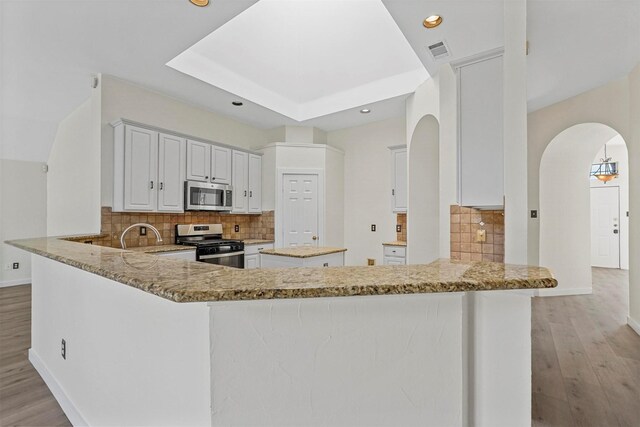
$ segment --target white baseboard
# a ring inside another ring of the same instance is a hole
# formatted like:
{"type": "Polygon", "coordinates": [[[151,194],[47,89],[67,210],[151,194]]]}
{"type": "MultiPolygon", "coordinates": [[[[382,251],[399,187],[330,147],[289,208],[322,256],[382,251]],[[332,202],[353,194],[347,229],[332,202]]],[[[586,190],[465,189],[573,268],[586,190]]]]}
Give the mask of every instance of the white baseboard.
{"type": "Polygon", "coordinates": [[[73,426],[88,426],[87,422],[67,395],[64,390],[34,350],[30,347],[29,352],[29,360],[40,375],[52,393],[73,426]]]}
{"type": "Polygon", "coordinates": [[[635,320],[630,317],[627,317],[627,323],[639,336],[640,334],[640,322],[639,322],[635,320]]]}
{"type": "Polygon", "coordinates": [[[560,296],[583,295],[592,294],[592,288],[572,288],[568,289],[558,288],[552,288],[548,289],[539,289],[536,296],[544,297],[551,296],[560,296]]]}
{"type": "Polygon", "coordinates": [[[24,279],[20,279],[10,280],[0,281],[0,288],[21,285],[30,284],[31,282],[31,278],[22,278],[24,279]]]}

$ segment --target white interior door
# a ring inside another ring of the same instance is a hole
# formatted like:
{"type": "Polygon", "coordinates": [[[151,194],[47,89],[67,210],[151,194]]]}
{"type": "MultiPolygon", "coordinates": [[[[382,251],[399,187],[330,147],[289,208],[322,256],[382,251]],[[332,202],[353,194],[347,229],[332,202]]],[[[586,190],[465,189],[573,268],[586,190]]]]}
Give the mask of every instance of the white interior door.
{"type": "Polygon", "coordinates": [[[319,242],[319,231],[318,174],[283,174],[283,237],[284,247],[312,246],[318,246],[319,242]]]}
{"type": "Polygon", "coordinates": [[[620,268],[620,239],[619,194],[619,187],[598,187],[596,188],[591,188],[591,252],[592,266],[610,268],[620,268]]]}

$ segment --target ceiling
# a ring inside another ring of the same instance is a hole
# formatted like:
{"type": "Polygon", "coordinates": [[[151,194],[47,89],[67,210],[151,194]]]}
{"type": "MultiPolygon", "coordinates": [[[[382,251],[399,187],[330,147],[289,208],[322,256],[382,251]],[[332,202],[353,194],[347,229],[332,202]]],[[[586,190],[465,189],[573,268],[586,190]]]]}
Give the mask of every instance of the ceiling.
{"type": "MultiPolygon", "coordinates": [[[[314,126],[328,131],[402,115],[407,94],[392,91],[372,97],[368,101],[348,99],[330,114],[328,109],[305,115],[288,114],[303,120],[298,121],[255,102],[244,99],[244,107],[233,107],[230,102],[247,95],[229,92],[175,70],[165,64],[255,4],[255,0],[212,0],[207,8],[197,8],[185,0],[0,0],[2,140],[0,146],[0,158],[46,161],[59,122],[90,96],[91,73],[109,74],[201,107],[261,128],[271,128],[284,125],[314,126]],[[358,113],[364,105],[373,110],[369,115],[358,113]]],[[[623,76],[640,60],[640,0],[572,0],[566,1],[528,0],[528,29],[531,51],[528,60],[529,107],[536,109],[623,76]]],[[[444,39],[451,51],[450,61],[503,45],[502,0],[381,0],[430,76],[435,75],[440,64],[427,53],[426,46],[444,39]],[[433,13],[444,16],[444,23],[435,30],[424,30],[421,19],[433,13]]],[[[364,37],[354,27],[354,38],[369,55],[364,73],[331,83],[330,93],[347,93],[358,88],[358,78],[365,84],[385,79],[384,75],[411,68],[411,60],[389,60],[389,54],[376,53],[380,41],[375,34],[364,37]]],[[[314,81],[323,80],[322,70],[315,69],[310,84],[298,79],[295,83],[300,90],[296,102],[304,104],[318,98],[319,93],[314,81]]],[[[300,65],[301,52],[287,49],[278,53],[277,62],[300,65]]],[[[333,27],[330,21],[327,26],[326,48],[334,49],[345,37],[331,38],[333,27]]],[[[276,89],[285,91],[289,79],[282,79],[276,89]]],[[[340,1],[354,6],[366,0],[340,1]]],[[[339,46],[344,55],[349,56],[349,48],[339,46]]],[[[258,79],[259,73],[247,76],[258,79]]],[[[320,52],[324,58],[331,52],[320,52]]],[[[317,29],[314,38],[322,34],[317,29]]]]}
{"type": "Polygon", "coordinates": [[[430,76],[380,0],[355,1],[333,0],[261,0],[168,62],[170,67],[282,114],[300,122],[344,110],[411,93],[430,76]]]}

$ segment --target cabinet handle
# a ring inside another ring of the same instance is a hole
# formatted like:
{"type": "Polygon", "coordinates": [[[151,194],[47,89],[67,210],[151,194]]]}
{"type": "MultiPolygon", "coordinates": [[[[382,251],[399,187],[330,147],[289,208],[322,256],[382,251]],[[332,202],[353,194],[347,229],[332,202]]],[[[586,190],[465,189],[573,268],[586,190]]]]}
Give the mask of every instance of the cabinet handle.
{"type": "Polygon", "coordinates": [[[392,189],[392,195],[395,195],[395,189],[392,189]]]}
{"type": "Polygon", "coordinates": [[[159,187],[160,190],[163,190],[163,182],[160,182],[159,187]]]}
{"type": "Polygon", "coordinates": [[[154,183],[152,180],[150,183],[150,189],[153,189],[154,187],[154,183]]]}
{"type": "Polygon", "coordinates": [[[209,177],[207,176],[205,176],[205,179],[209,179],[209,177]]]}
{"type": "Polygon", "coordinates": [[[211,179],[212,181],[216,179],[217,178],[213,177],[211,179]]]}
{"type": "Polygon", "coordinates": [[[249,197],[252,197],[252,192],[250,189],[249,193],[249,197]]]}
{"type": "Polygon", "coordinates": [[[244,191],[244,197],[248,196],[247,195],[247,191],[245,189],[244,191]]]}

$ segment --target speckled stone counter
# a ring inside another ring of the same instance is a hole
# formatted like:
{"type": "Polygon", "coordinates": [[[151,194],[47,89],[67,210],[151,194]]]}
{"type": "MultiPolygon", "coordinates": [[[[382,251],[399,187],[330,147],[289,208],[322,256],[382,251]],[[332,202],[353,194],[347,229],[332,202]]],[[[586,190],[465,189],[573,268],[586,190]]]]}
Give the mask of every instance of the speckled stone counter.
{"type": "Polygon", "coordinates": [[[156,256],[138,252],[77,243],[54,238],[37,238],[9,241],[8,244],[148,292],[155,295],[177,302],[268,299],[423,293],[518,289],[551,288],[557,286],[557,282],[546,268],[483,262],[469,263],[442,259],[426,265],[359,267],[265,269],[242,270],[183,260],[163,259],[156,256]]]}
{"type": "Polygon", "coordinates": [[[392,246],[405,247],[407,246],[407,242],[405,241],[393,241],[391,242],[384,242],[383,245],[388,246],[392,246]]]}
{"type": "Polygon", "coordinates": [[[293,247],[291,248],[283,248],[267,249],[260,252],[260,253],[264,254],[300,258],[307,258],[344,252],[348,249],[343,248],[327,247],[293,247]]]}
{"type": "Polygon", "coordinates": [[[244,239],[243,242],[246,245],[255,245],[266,244],[270,244],[274,243],[274,240],[264,239],[244,239]]]}
{"type": "Polygon", "coordinates": [[[196,248],[194,246],[182,245],[156,245],[152,246],[147,246],[127,248],[124,250],[128,251],[144,253],[148,254],[161,253],[171,252],[186,251],[195,251],[196,248]]]}

